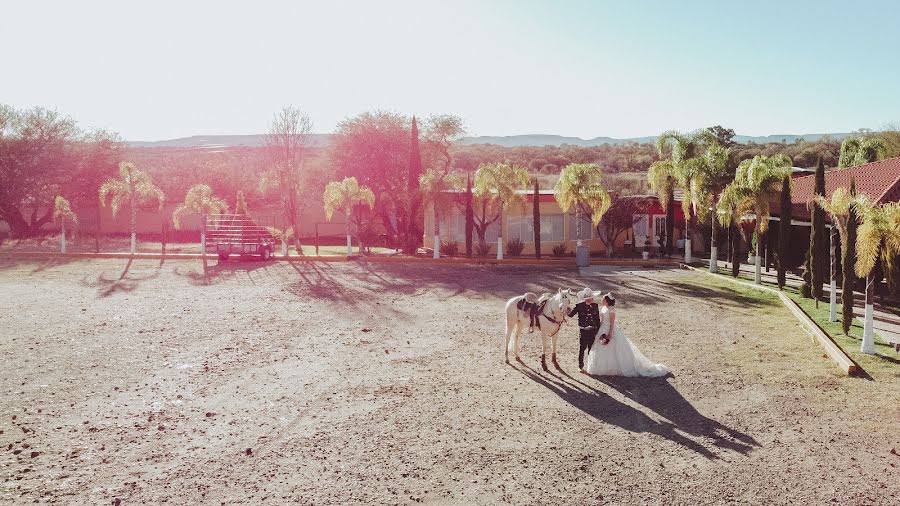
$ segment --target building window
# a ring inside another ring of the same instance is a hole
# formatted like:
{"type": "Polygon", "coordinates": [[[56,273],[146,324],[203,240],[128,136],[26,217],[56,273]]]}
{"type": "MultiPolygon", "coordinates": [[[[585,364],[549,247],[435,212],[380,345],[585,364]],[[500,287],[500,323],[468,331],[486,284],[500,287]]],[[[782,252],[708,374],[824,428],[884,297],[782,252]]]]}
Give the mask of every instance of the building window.
{"type": "MultiPolygon", "coordinates": [[[[533,216],[523,215],[509,216],[507,222],[508,241],[518,239],[524,243],[530,243],[534,242],[533,216]]],[[[564,239],[564,219],[563,215],[552,215],[541,215],[541,241],[546,242],[562,242],[564,239]]]]}
{"type": "Polygon", "coordinates": [[[580,239],[585,240],[589,240],[594,238],[596,234],[590,216],[580,212],[577,219],[581,221],[581,236],[578,238],[576,216],[574,213],[568,215],[569,219],[569,240],[576,240],[580,239]]]}
{"type": "Polygon", "coordinates": [[[654,236],[661,237],[665,236],[666,220],[666,216],[662,215],[654,217],[653,223],[654,231],[654,236]]]}

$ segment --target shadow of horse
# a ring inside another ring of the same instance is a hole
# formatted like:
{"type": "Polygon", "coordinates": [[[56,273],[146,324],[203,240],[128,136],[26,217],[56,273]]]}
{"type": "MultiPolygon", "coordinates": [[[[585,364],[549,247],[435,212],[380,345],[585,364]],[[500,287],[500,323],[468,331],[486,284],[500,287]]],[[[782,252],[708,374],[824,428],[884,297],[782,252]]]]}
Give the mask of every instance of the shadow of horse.
{"type": "Polygon", "coordinates": [[[725,426],[700,414],[665,378],[656,379],[620,378],[603,380],[601,384],[611,386],[633,401],[658,414],[664,420],[656,421],[641,410],[618,401],[594,386],[573,377],[560,368],[543,374],[522,363],[511,366],[529,379],[546,388],[574,407],[600,422],[616,426],[631,432],[655,434],[684,447],[710,460],[720,459],[715,449],[726,449],[745,455],[760,445],[751,436],[725,426]]]}

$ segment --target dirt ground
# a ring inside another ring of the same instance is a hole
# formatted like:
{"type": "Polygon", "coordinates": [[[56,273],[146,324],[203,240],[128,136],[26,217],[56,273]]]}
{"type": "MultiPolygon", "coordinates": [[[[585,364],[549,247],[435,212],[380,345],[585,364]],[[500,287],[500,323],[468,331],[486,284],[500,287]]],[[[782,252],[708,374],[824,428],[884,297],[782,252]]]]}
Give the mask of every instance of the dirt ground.
{"type": "Polygon", "coordinates": [[[573,269],[289,263],[233,263],[211,268],[209,278],[202,276],[199,262],[98,260],[29,262],[0,259],[0,475],[0,502],[56,504],[268,504],[727,504],[899,504],[900,496],[900,434],[900,374],[864,379],[843,377],[786,311],[772,301],[743,298],[727,287],[697,284],[702,275],[685,271],[607,270],[583,276],[573,269]],[[560,369],[540,370],[538,338],[524,337],[523,364],[503,364],[501,315],[506,298],[525,292],[586,285],[618,294],[618,321],[647,356],[670,366],[674,374],[661,380],[594,378],[577,373],[577,336],[571,324],[561,330],[560,369]]]}

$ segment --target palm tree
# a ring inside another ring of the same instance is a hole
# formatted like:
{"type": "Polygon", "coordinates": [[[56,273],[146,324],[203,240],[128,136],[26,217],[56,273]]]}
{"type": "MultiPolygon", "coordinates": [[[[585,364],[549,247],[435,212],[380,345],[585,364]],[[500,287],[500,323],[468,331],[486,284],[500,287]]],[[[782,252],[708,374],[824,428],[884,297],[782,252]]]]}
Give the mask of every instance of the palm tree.
{"type": "MultiPolygon", "coordinates": [[[[728,169],[729,149],[714,143],[707,148],[703,162],[693,182],[694,189],[691,193],[697,221],[704,221],[707,211],[713,210],[718,197],[724,189],[733,179],[733,175],[728,169]]],[[[710,218],[711,226],[710,264],[709,271],[713,273],[717,272],[717,229],[718,213],[714,212],[710,218]]],[[[690,248],[686,248],[686,255],[690,249],[690,248]]]]}
{"type": "Polygon", "coordinates": [[[503,210],[515,203],[521,203],[525,202],[524,195],[519,191],[526,189],[530,183],[530,178],[527,170],[523,167],[504,162],[505,163],[484,164],[479,167],[475,174],[474,185],[474,196],[487,206],[496,206],[501,221],[500,232],[498,239],[497,260],[503,259],[504,228],[502,224],[503,210]]]}
{"type": "Polygon", "coordinates": [[[851,207],[857,204],[861,201],[860,197],[853,195],[845,188],[837,188],[833,193],[830,200],[819,195],[815,195],[815,203],[830,215],[831,220],[830,247],[831,268],[830,289],[830,305],[829,322],[837,322],[836,308],[837,246],[837,236],[839,232],[844,254],[847,250],[847,225],[851,207]]]}
{"type": "Polygon", "coordinates": [[[61,253],[66,253],[66,223],[68,222],[75,226],[78,224],[78,218],[72,210],[68,200],[61,196],[56,196],[54,203],[53,218],[54,222],[59,222],[61,227],[60,240],[60,249],[61,253]]]}
{"type": "MultiPolygon", "coordinates": [[[[718,206],[723,215],[726,224],[730,225],[732,220],[750,213],[755,214],[755,232],[758,238],[768,229],[771,201],[780,195],[783,177],[791,171],[792,162],[787,156],[779,154],[771,157],[758,155],[751,160],[744,160],[737,169],[735,180],[725,188],[720,197],[718,206]]],[[[759,239],[755,247],[755,283],[761,284],[761,269],[759,257],[759,239]]]]}
{"type": "Polygon", "coordinates": [[[555,197],[562,211],[568,214],[574,206],[576,227],[577,247],[576,255],[580,264],[588,265],[589,257],[581,239],[581,225],[580,212],[590,212],[592,224],[597,226],[611,206],[612,200],[602,181],[602,170],[596,164],[569,164],[562,170],[555,188],[555,197]]]}
{"type": "MultiPolygon", "coordinates": [[[[687,134],[674,131],[668,131],[661,134],[657,140],[656,146],[660,156],[665,156],[665,150],[668,145],[672,146],[670,159],[658,161],[651,165],[648,176],[651,187],[658,193],[662,205],[668,210],[674,197],[674,190],[677,186],[683,191],[682,208],[685,220],[685,263],[691,263],[691,240],[692,226],[705,196],[697,184],[706,165],[704,155],[708,148],[716,144],[715,136],[706,129],[687,134]]],[[[667,250],[671,251],[673,240],[674,221],[667,211],[666,236],[667,250]]]]}
{"type": "Polygon", "coordinates": [[[99,189],[100,204],[105,207],[109,199],[113,216],[117,214],[123,205],[129,205],[131,216],[130,222],[131,236],[130,253],[134,255],[136,248],[136,227],[137,209],[142,202],[150,200],[156,200],[161,208],[164,201],[164,196],[161,190],[154,185],[150,177],[143,171],[137,168],[131,162],[120,162],[120,179],[109,179],[99,189]]]}
{"type": "Polygon", "coordinates": [[[266,228],[272,236],[281,241],[282,247],[282,256],[286,258],[288,255],[288,243],[292,240],[294,232],[292,227],[289,226],[283,229],[272,226],[266,228]]]}
{"type": "Polygon", "coordinates": [[[433,258],[439,258],[440,254],[440,221],[444,217],[449,201],[447,191],[459,186],[459,182],[454,177],[447,174],[443,171],[430,169],[420,176],[419,181],[419,186],[423,203],[432,208],[433,226],[433,258]]]}
{"type": "Polygon", "coordinates": [[[173,223],[176,229],[180,229],[181,225],[181,218],[187,215],[194,214],[199,214],[201,217],[201,254],[205,268],[206,262],[206,245],[207,217],[211,214],[219,214],[228,211],[229,207],[225,200],[214,196],[210,187],[205,184],[195,184],[187,191],[185,199],[183,203],[176,207],[172,215],[173,223]]]}
{"type": "Polygon", "coordinates": [[[860,212],[861,224],[859,228],[856,242],[857,256],[855,271],[858,276],[866,278],[864,329],[861,347],[861,353],[875,354],[873,324],[873,314],[874,278],[872,272],[876,263],[880,258],[885,271],[891,268],[894,261],[894,257],[900,250],[900,203],[892,202],[878,206],[874,205],[868,199],[862,198],[856,205],[860,212]]]}
{"type": "Polygon", "coordinates": [[[877,138],[869,138],[863,139],[850,137],[844,140],[841,145],[839,159],[839,167],[850,167],[865,164],[883,159],[886,155],[887,151],[887,147],[883,139],[877,138]]]}
{"type": "MultiPolygon", "coordinates": [[[[351,226],[354,211],[357,207],[365,205],[372,209],[375,201],[374,193],[368,187],[360,186],[355,177],[347,177],[342,182],[332,181],[326,186],[323,197],[326,217],[330,222],[335,211],[340,211],[346,219],[347,258],[352,257],[351,226]]],[[[362,244],[360,244],[360,253],[362,253],[362,244]]],[[[357,223],[357,229],[362,224],[357,223]]]]}

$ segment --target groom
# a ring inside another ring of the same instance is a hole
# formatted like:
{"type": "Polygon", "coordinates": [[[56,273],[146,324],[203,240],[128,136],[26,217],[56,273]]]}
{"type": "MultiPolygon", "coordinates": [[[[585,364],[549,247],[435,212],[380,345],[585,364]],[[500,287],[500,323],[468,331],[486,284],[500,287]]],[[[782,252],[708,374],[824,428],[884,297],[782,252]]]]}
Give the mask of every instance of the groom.
{"type": "Polygon", "coordinates": [[[576,313],[578,316],[578,323],[580,331],[580,342],[578,359],[580,372],[585,373],[584,364],[584,358],[585,350],[590,351],[600,327],[601,319],[598,304],[594,302],[594,292],[589,288],[585,288],[576,294],[579,301],[575,306],[567,315],[572,318],[576,313]]]}

